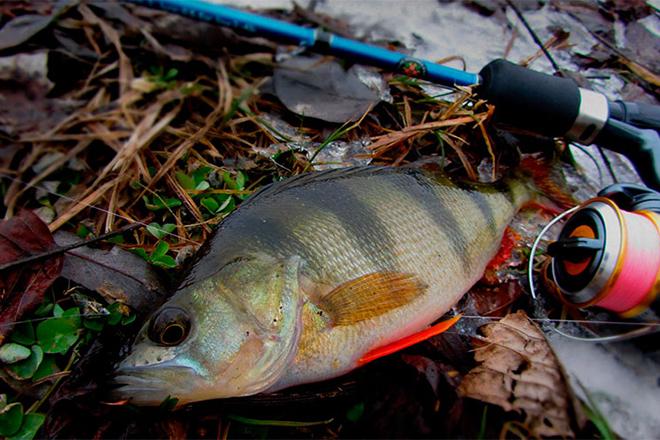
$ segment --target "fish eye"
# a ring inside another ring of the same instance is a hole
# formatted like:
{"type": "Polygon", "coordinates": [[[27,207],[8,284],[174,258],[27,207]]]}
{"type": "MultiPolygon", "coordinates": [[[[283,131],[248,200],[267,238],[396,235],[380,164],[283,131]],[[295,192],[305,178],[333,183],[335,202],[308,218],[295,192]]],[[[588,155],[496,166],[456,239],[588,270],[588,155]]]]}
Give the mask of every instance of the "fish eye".
{"type": "Polygon", "coordinates": [[[167,307],[158,312],[151,320],[148,331],[148,336],[150,340],[160,345],[167,346],[172,346],[177,345],[184,341],[188,335],[190,330],[190,320],[188,314],[182,309],[174,307],[167,307]]]}

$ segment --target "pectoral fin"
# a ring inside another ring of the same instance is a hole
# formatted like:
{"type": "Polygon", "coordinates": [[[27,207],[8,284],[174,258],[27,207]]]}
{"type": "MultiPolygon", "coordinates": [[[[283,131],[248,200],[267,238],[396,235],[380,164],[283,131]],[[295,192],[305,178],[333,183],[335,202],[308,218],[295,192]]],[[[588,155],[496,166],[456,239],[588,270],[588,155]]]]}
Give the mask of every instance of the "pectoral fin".
{"type": "Polygon", "coordinates": [[[394,342],[381,347],[379,347],[368,352],[358,360],[358,365],[360,366],[384,356],[388,355],[423,341],[444,332],[445,331],[453,326],[462,316],[458,315],[448,320],[443,321],[433,326],[394,342]]]}
{"type": "Polygon", "coordinates": [[[393,309],[406,305],[424,293],[426,286],[415,275],[411,274],[392,272],[379,272],[368,274],[347,282],[337,287],[322,298],[318,306],[330,316],[334,325],[349,325],[381,315],[393,309]]]}

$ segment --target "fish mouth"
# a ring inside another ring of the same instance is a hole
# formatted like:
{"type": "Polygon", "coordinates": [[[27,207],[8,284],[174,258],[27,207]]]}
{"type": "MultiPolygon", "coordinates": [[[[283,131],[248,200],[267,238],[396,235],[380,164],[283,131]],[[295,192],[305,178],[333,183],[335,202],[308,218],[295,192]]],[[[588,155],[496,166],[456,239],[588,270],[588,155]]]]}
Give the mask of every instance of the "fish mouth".
{"type": "Polygon", "coordinates": [[[183,366],[167,366],[159,365],[157,373],[153,368],[148,366],[132,367],[120,367],[116,372],[111,382],[113,388],[110,392],[110,397],[114,400],[128,400],[132,403],[139,405],[159,405],[164,400],[169,397],[175,397],[183,391],[175,381],[165,379],[178,376],[185,377],[193,369],[183,366]],[[159,377],[161,375],[166,377],[159,377]]]}

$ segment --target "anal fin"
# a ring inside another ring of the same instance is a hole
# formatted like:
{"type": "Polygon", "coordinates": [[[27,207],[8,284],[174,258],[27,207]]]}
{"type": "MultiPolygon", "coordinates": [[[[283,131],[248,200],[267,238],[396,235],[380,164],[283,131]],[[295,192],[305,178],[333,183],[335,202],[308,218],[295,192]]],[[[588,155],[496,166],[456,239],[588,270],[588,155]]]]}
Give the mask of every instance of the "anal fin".
{"type": "Polygon", "coordinates": [[[389,344],[373,349],[368,352],[358,360],[358,365],[360,366],[377,359],[388,355],[423,341],[444,332],[453,326],[461,317],[461,315],[457,315],[449,319],[441,322],[433,326],[408,336],[389,344]]]}

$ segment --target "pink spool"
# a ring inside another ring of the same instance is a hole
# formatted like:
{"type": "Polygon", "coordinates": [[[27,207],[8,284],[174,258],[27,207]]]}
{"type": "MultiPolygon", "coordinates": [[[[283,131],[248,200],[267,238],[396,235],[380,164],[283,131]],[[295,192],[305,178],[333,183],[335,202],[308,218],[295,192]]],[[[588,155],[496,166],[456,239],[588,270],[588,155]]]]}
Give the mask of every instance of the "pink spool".
{"type": "Polygon", "coordinates": [[[652,217],[656,214],[650,213],[639,213],[623,211],[619,211],[622,217],[623,244],[617,265],[618,273],[613,274],[609,287],[595,304],[601,307],[625,315],[636,315],[637,309],[648,304],[655,294],[656,286],[660,272],[660,230],[652,217]]]}
{"type": "Polygon", "coordinates": [[[625,317],[633,317],[643,313],[650,305],[655,311],[655,301],[660,289],[660,215],[650,211],[623,211],[610,198],[598,197],[586,202],[572,214],[560,234],[559,239],[548,247],[548,251],[553,257],[551,266],[552,276],[559,290],[560,298],[568,304],[582,308],[594,305],[617,313],[625,317]]]}

